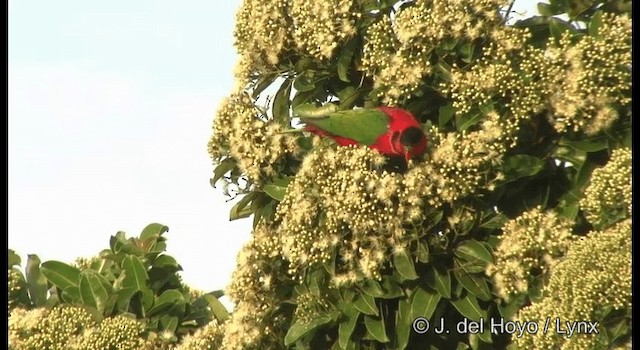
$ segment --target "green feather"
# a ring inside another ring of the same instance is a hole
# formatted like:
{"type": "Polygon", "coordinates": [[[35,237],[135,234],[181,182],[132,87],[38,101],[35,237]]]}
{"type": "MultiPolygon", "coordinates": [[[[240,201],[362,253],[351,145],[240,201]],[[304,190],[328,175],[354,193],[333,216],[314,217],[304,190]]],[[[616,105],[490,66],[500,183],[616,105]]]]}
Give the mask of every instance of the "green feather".
{"type": "Polygon", "coordinates": [[[377,141],[378,137],[387,132],[389,120],[388,116],[382,111],[375,109],[354,109],[352,110],[337,111],[321,116],[300,116],[301,121],[315,126],[332,134],[351,139],[363,145],[372,145],[377,141]]]}

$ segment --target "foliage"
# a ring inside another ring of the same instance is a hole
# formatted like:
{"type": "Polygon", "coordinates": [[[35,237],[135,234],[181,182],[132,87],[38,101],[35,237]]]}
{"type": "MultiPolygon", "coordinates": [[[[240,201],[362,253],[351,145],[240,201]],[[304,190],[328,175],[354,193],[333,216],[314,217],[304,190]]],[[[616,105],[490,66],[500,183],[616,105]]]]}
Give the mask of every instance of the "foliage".
{"type": "Polygon", "coordinates": [[[230,220],[253,216],[253,236],[238,256],[237,267],[227,292],[237,305],[229,320],[207,332],[224,349],[309,348],[325,349],[432,348],[543,348],[548,345],[605,347],[623,345],[630,340],[629,245],[614,244],[608,237],[624,243],[630,233],[631,55],[630,1],[555,0],[539,5],[541,15],[508,25],[509,11],[500,0],[425,1],[368,0],[276,1],[244,0],[237,16],[235,36],[240,58],[236,71],[237,87],[221,104],[214,119],[209,151],[215,164],[212,186],[221,182],[227,194],[240,197],[230,212],[230,220]],[[385,158],[365,147],[338,147],[328,139],[289,130],[297,127],[293,109],[311,103],[324,110],[395,105],[411,111],[422,124],[429,141],[424,158],[409,162],[406,171],[396,171],[385,158]],[[554,315],[566,321],[598,321],[602,337],[577,336],[576,344],[550,332],[543,341],[527,334],[517,339],[506,332],[490,332],[491,320],[521,320],[539,323],[554,315]],[[484,332],[457,332],[455,324],[474,321],[484,324],[484,332]],[[423,334],[412,329],[418,317],[431,322],[432,328],[423,334]],[[443,318],[452,331],[438,334],[433,329],[443,318]],[[582,283],[568,284],[570,279],[583,272],[582,283]],[[612,298],[598,299],[603,290],[612,291],[612,298]],[[615,256],[615,265],[599,266],[615,256]]]}
{"type": "Polygon", "coordinates": [[[183,269],[172,256],[166,254],[166,239],[163,235],[168,231],[168,227],[158,224],[149,224],[138,237],[127,238],[124,232],[119,232],[110,238],[110,248],[89,259],[77,259],[75,265],[53,260],[40,263],[37,255],[29,255],[25,275],[19,270],[20,258],[14,251],[9,250],[9,289],[10,331],[13,340],[10,345],[12,349],[55,349],[59,348],[106,349],[115,346],[125,349],[153,349],[174,347],[180,339],[213,322],[224,322],[229,315],[218,299],[223,293],[219,291],[204,293],[192,290],[182,283],[178,272],[183,269]]]}

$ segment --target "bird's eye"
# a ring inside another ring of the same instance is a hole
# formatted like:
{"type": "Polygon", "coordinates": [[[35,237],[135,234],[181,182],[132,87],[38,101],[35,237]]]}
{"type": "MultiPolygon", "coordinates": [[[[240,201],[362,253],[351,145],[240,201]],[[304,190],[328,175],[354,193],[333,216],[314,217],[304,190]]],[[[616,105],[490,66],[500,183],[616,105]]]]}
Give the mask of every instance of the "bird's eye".
{"type": "Polygon", "coordinates": [[[413,146],[420,142],[423,136],[423,134],[422,130],[416,127],[409,127],[402,132],[401,139],[401,143],[406,146],[413,146]]]}

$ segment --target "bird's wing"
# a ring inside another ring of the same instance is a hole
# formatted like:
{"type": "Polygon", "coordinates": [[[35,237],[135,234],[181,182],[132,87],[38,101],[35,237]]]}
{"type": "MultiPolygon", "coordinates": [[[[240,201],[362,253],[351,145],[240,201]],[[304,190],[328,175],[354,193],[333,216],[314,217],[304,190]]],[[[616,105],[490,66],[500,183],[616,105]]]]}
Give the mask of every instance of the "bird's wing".
{"type": "Polygon", "coordinates": [[[325,115],[315,116],[300,116],[301,121],[326,131],[331,134],[354,140],[360,144],[365,145],[373,145],[381,135],[388,131],[389,117],[382,111],[375,109],[354,109],[352,110],[337,111],[325,115]]]}

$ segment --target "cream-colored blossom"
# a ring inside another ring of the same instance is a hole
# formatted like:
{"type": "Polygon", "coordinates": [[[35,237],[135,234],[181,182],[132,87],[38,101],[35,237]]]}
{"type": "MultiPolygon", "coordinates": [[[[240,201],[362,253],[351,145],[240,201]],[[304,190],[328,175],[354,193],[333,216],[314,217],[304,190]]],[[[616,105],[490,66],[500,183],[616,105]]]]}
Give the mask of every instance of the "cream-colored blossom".
{"type": "MultiPolygon", "coordinates": [[[[628,326],[630,322],[631,292],[631,220],[625,220],[603,231],[593,231],[570,246],[565,258],[552,268],[550,281],[545,290],[543,299],[520,310],[516,318],[521,321],[534,322],[544,325],[548,318],[555,323],[545,331],[512,338],[519,348],[534,349],[590,349],[595,346],[598,335],[592,332],[581,332],[570,337],[555,325],[556,318],[562,322],[582,321],[599,323],[597,330],[601,333],[606,325],[602,322],[609,313],[614,310],[622,311],[618,318],[628,326]]],[[[606,348],[608,344],[600,344],[606,348]]]]}
{"type": "Polygon", "coordinates": [[[602,225],[631,216],[632,203],[631,162],[632,153],[630,148],[614,149],[608,163],[604,166],[594,170],[591,176],[590,182],[584,193],[584,197],[580,201],[581,208],[585,211],[587,219],[596,227],[602,227],[602,225]]]}
{"type": "Polygon", "coordinates": [[[488,265],[486,273],[494,280],[494,288],[501,298],[508,300],[517,295],[527,293],[534,279],[548,278],[550,268],[563,256],[572,241],[571,222],[560,218],[554,213],[550,211],[544,211],[539,207],[532,210],[525,212],[515,219],[507,222],[502,228],[503,232],[500,237],[500,241],[494,252],[494,264],[488,265]],[[536,275],[532,274],[536,270],[536,275]]]}

